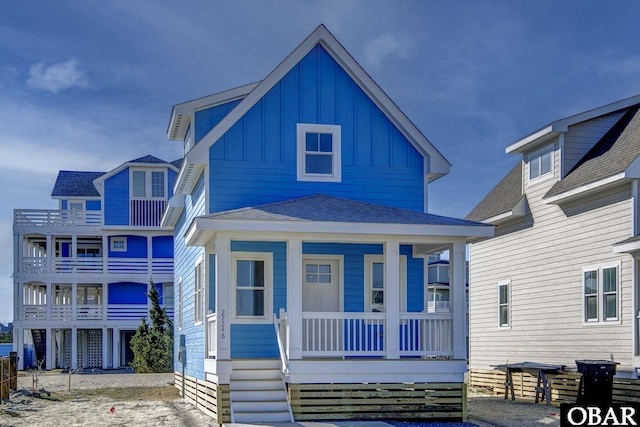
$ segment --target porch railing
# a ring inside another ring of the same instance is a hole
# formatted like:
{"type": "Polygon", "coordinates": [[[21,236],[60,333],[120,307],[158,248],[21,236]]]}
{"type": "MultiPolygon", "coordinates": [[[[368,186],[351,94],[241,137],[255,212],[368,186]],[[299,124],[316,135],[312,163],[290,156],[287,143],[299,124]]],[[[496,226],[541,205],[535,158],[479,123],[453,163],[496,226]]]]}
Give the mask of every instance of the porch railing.
{"type": "MultiPolygon", "coordinates": [[[[76,304],[75,315],[71,304],[55,305],[51,305],[49,317],[47,317],[47,304],[40,305],[24,305],[22,310],[23,316],[23,320],[52,321],[91,320],[100,320],[104,319],[104,309],[102,304],[76,304]]],[[[148,308],[146,304],[107,304],[107,320],[133,320],[138,321],[143,317],[147,317],[148,313],[148,308]]],[[[166,310],[171,317],[173,313],[173,307],[170,307],[166,310]]]]}
{"type": "MultiPolygon", "coordinates": [[[[172,259],[152,259],[151,262],[145,258],[108,258],[106,270],[104,264],[104,259],[97,257],[93,258],[71,257],[58,257],[52,259],[52,264],[51,273],[57,273],[100,274],[104,273],[115,274],[147,274],[151,266],[151,274],[172,274],[174,263],[172,259]]],[[[50,268],[46,257],[23,257],[22,270],[24,274],[46,274],[50,268]]]]}
{"type": "Polygon", "coordinates": [[[207,358],[215,358],[217,354],[217,321],[216,323],[217,318],[216,314],[212,313],[207,315],[206,319],[207,325],[207,358]]]}
{"type": "Polygon", "coordinates": [[[108,320],[138,320],[142,318],[147,316],[148,310],[148,306],[145,304],[108,304],[107,309],[107,316],[108,320]]]}
{"type": "Polygon", "coordinates": [[[453,356],[452,314],[410,313],[400,313],[400,329],[399,333],[400,345],[399,347],[401,356],[417,356],[421,357],[438,356],[453,356]]]}
{"type": "Polygon", "coordinates": [[[65,305],[51,305],[51,320],[58,321],[68,321],[72,320],[73,312],[72,305],[69,304],[65,305]]]}
{"type": "Polygon", "coordinates": [[[76,310],[76,319],[81,320],[98,320],[103,318],[103,309],[102,305],[97,305],[77,305],[76,310]]]}
{"type": "Polygon", "coordinates": [[[286,312],[282,307],[279,312],[279,316],[274,315],[274,326],[280,355],[282,364],[282,368],[283,372],[287,372],[288,368],[288,358],[287,349],[289,346],[288,336],[289,338],[288,329],[288,317],[286,312]]]}
{"type": "Polygon", "coordinates": [[[448,301],[428,301],[428,303],[427,308],[428,312],[445,312],[450,311],[450,302],[448,301]]]}
{"type": "Polygon", "coordinates": [[[47,320],[47,305],[23,305],[23,320],[47,320]]]}
{"type": "Polygon", "coordinates": [[[102,224],[102,215],[101,211],[57,210],[32,210],[16,209],[14,212],[14,225],[21,225],[48,226],[79,226],[86,225],[93,226],[102,224]]]}

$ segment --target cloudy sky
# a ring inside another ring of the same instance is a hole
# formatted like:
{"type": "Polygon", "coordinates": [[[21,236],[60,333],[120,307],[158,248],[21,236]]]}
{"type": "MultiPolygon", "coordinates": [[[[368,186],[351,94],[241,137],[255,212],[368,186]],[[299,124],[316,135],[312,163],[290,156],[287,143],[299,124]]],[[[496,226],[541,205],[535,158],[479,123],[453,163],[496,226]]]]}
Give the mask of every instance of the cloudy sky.
{"type": "Polygon", "coordinates": [[[107,171],[125,161],[148,154],[172,161],[180,156],[181,144],[167,141],[166,132],[171,107],[175,104],[265,78],[320,22],[325,25],[453,165],[450,174],[430,186],[430,212],[463,218],[519,159],[503,153],[506,145],[554,120],[640,93],[640,45],[637,34],[640,2],[564,1],[349,1],[167,1],[29,1],[0,1],[0,234],[0,323],[12,320],[12,212],[14,208],[56,209],[50,195],[58,169],[107,171]]]}

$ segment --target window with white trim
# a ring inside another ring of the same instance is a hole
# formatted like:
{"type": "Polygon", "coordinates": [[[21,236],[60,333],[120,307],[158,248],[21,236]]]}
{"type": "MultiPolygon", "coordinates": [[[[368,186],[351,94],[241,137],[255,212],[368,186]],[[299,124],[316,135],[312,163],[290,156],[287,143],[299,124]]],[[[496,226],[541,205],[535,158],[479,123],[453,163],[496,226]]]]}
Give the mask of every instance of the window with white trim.
{"type": "MultiPolygon", "coordinates": [[[[384,255],[365,255],[365,311],[370,312],[385,312],[385,293],[386,291],[385,280],[384,255]]],[[[407,258],[404,254],[399,256],[399,279],[400,287],[398,290],[400,298],[400,312],[406,311],[406,272],[407,258]]]]}
{"type": "Polygon", "coordinates": [[[203,274],[202,266],[202,262],[198,261],[195,266],[194,271],[194,323],[198,324],[202,322],[203,318],[203,287],[202,272],[203,274]]]}
{"type": "Polygon", "coordinates": [[[498,283],[498,309],[499,327],[504,328],[510,327],[510,309],[511,307],[510,302],[511,298],[510,289],[510,281],[506,280],[498,283]]]}
{"type": "Polygon", "coordinates": [[[166,198],[166,174],[164,170],[147,170],[131,169],[131,192],[132,198],[142,199],[157,198],[166,198]]]}
{"type": "Polygon", "coordinates": [[[554,158],[553,154],[554,144],[549,145],[528,155],[529,177],[529,181],[533,182],[553,176],[553,162],[554,158]]]}
{"type": "Polygon", "coordinates": [[[305,124],[299,123],[297,126],[297,179],[300,181],[318,181],[341,182],[341,126],[337,125],[305,124]]]}
{"type": "Polygon", "coordinates": [[[127,238],[125,237],[111,237],[110,240],[110,250],[114,252],[126,252],[127,250],[127,238]]]}
{"type": "Polygon", "coordinates": [[[583,267],[583,285],[584,307],[584,322],[591,323],[619,321],[619,276],[620,262],[598,266],[583,267]]]}
{"type": "Polygon", "coordinates": [[[83,200],[69,200],[68,203],[68,210],[84,211],[85,209],[85,201],[83,200]]]}
{"type": "Polygon", "coordinates": [[[257,320],[271,321],[272,317],[273,305],[271,300],[272,276],[272,253],[251,253],[233,252],[232,257],[232,275],[231,279],[234,286],[233,294],[234,314],[235,321],[249,320],[253,323],[257,320]]]}
{"type": "Polygon", "coordinates": [[[164,283],[163,286],[162,302],[165,307],[173,307],[174,305],[174,289],[173,284],[174,283],[170,282],[168,283],[164,283]]]}
{"type": "Polygon", "coordinates": [[[178,308],[177,306],[178,327],[181,331],[183,324],[183,283],[182,278],[180,278],[178,284],[178,308]]]}

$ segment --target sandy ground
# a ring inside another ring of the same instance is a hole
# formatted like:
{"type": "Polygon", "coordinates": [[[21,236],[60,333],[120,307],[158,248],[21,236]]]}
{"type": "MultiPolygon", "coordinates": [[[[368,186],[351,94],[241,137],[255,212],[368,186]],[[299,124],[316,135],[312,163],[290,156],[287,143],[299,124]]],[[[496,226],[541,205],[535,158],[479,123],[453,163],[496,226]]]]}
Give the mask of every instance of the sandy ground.
{"type": "MultiPolygon", "coordinates": [[[[0,427],[17,426],[90,426],[94,427],[111,426],[214,426],[212,419],[182,400],[173,384],[173,374],[79,374],[71,376],[71,392],[68,391],[69,376],[61,373],[45,373],[38,376],[37,388],[50,393],[41,392],[37,395],[29,396],[33,383],[32,376],[20,376],[18,383],[19,392],[12,393],[10,400],[0,403],[0,427]]],[[[482,427],[532,427],[559,426],[559,408],[542,404],[506,401],[502,398],[489,395],[480,390],[469,390],[469,422],[482,427]]]]}

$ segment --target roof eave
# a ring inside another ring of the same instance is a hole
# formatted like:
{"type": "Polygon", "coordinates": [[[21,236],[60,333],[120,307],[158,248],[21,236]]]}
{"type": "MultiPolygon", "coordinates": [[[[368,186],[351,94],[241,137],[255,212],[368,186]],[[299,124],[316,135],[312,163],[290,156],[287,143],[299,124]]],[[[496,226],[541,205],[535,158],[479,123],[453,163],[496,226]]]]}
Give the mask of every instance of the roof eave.
{"type": "Polygon", "coordinates": [[[501,224],[518,218],[524,217],[527,213],[527,209],[526,196],[525,196],[509,211],[505,212],[483,220],[483,222],[495,225],[501,224]]]}
{"type": "Polygon", "coordinates": [[[640,241],[632,241],[634,242],[618,243],[613,245],[613,253],[634,253],[640,251],[640,241]]]}
{"type": "Polygon", "coordinates": [[[562,132],[552,125],[550,125],[525,137],[513,143],[506,147],[505,152],[508,154],[520,154],[537,146],[558,135],[558,134],[562,132]]]}
{"type": "Polygon", "coordinates": [[[558,194],[548,197],[544,197],[541,201],[545,204],[559,204],[564,203],[578,199],[598,192],[624,183],[630,180],[630,177],[625,171],[607,178],[558,194]]]}
{"type": "Polygon", "coordinates": [[[161,220],[160,226],[167,228],[173,228],[174,227],[184,208],[184,196],[180,194],[174,194],[169,200],[166,207],[161,220]]]}

